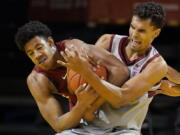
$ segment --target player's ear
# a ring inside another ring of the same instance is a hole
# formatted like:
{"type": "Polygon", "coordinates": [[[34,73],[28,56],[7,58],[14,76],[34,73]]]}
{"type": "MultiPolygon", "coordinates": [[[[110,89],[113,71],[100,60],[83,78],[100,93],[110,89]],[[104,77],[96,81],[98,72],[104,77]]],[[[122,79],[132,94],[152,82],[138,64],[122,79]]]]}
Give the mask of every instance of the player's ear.
{"type": "Polygon", "coordinates": [[[158,37],[161,31],[160,27],[159,29],[156,29],[155,32],[154,36],[155,38],[158,37]]]}
{"type": "Polygon", "coordinates": [[[49,36],[47,40],[50,46],[54,46],[54,41],[52,37],[50,35],[50,38],[49,36]]]}

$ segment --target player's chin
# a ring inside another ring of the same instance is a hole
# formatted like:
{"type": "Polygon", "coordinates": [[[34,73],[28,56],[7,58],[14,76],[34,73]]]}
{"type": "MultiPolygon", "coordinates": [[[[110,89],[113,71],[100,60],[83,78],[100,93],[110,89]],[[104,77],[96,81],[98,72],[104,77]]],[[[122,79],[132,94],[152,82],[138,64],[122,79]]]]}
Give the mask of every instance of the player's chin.
{"type": "Polygon", "coordinates": [[[47,62],[48,63],[44,62],[40,64],[37,65],[41,68],[43,69],[47,69],[46,70],[51,68],[52,66],[52,64],[51,64],[47,62]]]}

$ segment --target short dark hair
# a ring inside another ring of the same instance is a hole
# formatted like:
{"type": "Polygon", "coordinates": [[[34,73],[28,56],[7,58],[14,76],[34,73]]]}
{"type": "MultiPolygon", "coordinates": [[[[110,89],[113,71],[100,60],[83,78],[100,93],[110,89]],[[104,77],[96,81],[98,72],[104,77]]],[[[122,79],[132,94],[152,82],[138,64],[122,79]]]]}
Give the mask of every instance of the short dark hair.
{"type": "Polygon", "coordinates": [[[145,3],[140,3],[134,8],[133,15],[137,16],[142,19],[151,19],[152,25],[156,27],[157,28],[163,28],[163,27],[165,24],[165,17],[166,15],[164,10],[160,4],[153,2],[143,2],[145,3]]]}
{"type": "Polygon", "coordinates": [[[17,45],[20,50],[24,51],[24,47],[27,42],[36,36],[38,36],[42,37],[46,39],[52,34],[50,29],[47,27],[48,26],[38,21],[31,21],[27,23],[26,24],[19,28],[15,36],[15,41],[17,45]]]}

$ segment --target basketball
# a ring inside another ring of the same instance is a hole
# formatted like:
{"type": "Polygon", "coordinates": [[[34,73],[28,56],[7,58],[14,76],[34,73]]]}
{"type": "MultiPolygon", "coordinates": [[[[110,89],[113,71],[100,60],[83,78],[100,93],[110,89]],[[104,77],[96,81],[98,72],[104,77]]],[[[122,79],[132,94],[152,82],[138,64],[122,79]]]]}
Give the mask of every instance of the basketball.
{"type": "MultiPolygon", "coordinates": [[[[87,83],[86,80],[77,73],[70,69],[69,68],[67,72],[67,77],[68,87],[72,92],[76,92],[74,91],[82,84],[87,83]]],[[[94,71],[101,79],[106,80],[107,80],[107,72],[105,67],[101,66],[97,67],[95,67],[95,71],[94,71]]]]}

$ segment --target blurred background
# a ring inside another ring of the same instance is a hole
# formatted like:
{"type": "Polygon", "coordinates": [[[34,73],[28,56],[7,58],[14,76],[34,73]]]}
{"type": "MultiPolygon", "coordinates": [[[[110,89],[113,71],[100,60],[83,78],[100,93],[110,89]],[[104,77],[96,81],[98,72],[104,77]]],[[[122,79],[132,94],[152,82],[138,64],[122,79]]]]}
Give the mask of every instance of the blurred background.
{"type": "MultiPolygon", "coordinates": [[[[0,71],[0,135],[51,135],[55,133],[48,124],[43,120],[33,99],[28,90],[26,83],[26,78],[34,66],[24,53],[18,50],[14,42],[14,36],[18,27],[19,27],[30,20],[38,20],[48,25],[52,30],[54,39],[57,41],[73,37],[78,38],[88,43],[94,44],[101,35],[106,33],[128,35],[129,24],[131,19],[132,10],[135,5],[140,2],[149,1],[147,0],[1,0],[0,9],[0,44],[0,58],[1,62],[0,71]]],[[[143,135],[180,135],[180,97],[169,97],[162,95],[156,96],[151,104],[148,114],[142,129],[143,135]]],[[[167,15],[167,23],[165,27],[162,31],[159,37],[155,40],[153,44],[165,59],[169,65],[180,71],[180,0],[153,0],[160,3],[165,8],[167,15]]],[[[67,100],[58,96],[57,99],[64,102],[63,106],[66,112],[67,110],[67,100]]]]}

